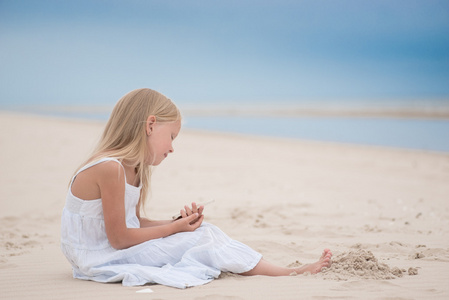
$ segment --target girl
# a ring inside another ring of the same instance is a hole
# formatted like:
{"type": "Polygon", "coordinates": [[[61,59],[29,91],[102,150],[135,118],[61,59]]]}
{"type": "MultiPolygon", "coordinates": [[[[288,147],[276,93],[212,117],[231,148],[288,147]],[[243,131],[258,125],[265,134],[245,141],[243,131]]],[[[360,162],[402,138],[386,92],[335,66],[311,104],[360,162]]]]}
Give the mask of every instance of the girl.
{"type": "Polygon", "coordinates": [[[177,107],[164,95],[149,89],[137,89],[121,98],[114,108],[100,140],[92,155],[75,174],[71,181],[62,215],[61,240],[62,251],[71,264],[74,278],[104,282],[122,281],[123,285],[129,286],[156,283],[182,288],[204,284],[218,277],[222,271],[246,275],[257,275],[280,276],[307,272],[315,273],[330,265],[331,252],[327,248],[317,262],[298,268],[286,268],[274,265],[262,259],[261,255],[244,244],[231,239],[215,226],[204,222],[203,207],[192,203],[191,207],[186,206],[181,211],[181,218],[177,220],[156,221],[148,220],[141,215],[149,190],[151,171],[150,167],[158,165],[173,151],[172,142],[179,133],[181,126],[181,116],[177,107]]]}

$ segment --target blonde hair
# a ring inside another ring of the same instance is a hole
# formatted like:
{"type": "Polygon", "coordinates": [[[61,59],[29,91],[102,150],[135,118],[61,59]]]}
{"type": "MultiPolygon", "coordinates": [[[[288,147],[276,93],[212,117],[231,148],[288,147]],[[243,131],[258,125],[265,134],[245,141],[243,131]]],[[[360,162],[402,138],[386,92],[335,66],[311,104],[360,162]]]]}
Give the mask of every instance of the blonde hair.
{"type": "Polygon", "coordinates": [[[146,126],[147,119],[151,115],[155,116],[157,122],[175,122],[181,120],[181,115],[179,110],[171,100],[159,92],[146,88],[131,91],[122,97],[115,106],[110,116],[100,140],[94,150],[92,155],[86,163],[89,163],[104,157],[113,157],[123,162],[123,160],[137,162],[136,172],[142,186],[140,198],[138,206],[138,211],[143,211],[150,191],[151,167],[145,163],[148,154],[146,126]]]}

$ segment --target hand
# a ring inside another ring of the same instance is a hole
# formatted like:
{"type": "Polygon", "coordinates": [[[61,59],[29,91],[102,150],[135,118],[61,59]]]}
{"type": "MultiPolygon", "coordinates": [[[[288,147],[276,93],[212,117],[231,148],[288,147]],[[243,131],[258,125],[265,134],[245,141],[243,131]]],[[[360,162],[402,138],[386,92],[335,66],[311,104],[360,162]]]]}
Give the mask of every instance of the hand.
{"type": "Polygon", "coordinates": [[[193,214],[197,213],[199,217],[202,216],[203,210],[204,210],[204,206],[197,207],[196,203],[194,202],[192,202],[192,208],[191,208],[187,206],[188,205],[184,206],[184,210],[181,210],[180,213],[182,218],[185,218],[193,214]]]}
{"type": "Polygon", "coordinates": [[[176,227],[176,232],[180,232],[193,231],[200,227],[204,218],[204,214],[200,216],[198,213],[194,213],[188,216],[184,217],[183,217],[173,222],[176,227]]]}

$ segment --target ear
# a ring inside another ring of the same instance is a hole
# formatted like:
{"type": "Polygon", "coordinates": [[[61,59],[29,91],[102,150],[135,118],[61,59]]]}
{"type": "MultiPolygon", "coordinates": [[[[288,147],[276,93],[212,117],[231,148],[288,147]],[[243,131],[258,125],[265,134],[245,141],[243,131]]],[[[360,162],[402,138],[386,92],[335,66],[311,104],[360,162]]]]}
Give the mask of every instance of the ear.
{"type": "Polygon", "coordinates": [[[146,133],[148,137],[151,133],[156,122],[156,117],[154,115],[150,115],[147,119],[146,124],[146,133]]]}

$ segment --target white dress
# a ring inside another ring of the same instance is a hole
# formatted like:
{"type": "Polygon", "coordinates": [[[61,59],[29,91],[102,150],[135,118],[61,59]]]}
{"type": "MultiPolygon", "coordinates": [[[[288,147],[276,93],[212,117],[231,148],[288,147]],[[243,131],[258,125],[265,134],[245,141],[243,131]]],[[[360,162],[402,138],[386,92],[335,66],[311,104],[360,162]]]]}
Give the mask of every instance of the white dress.
{"type": "MultiPolygon", "coordinates": [[[[156,283],[179,288],[183,288],[205,284],[218,277],[222,271],[237,273],[242,273],[253,269],[261,259],[261,255],[249,247],[230,238],[218,228],[204,222],[195,232],[182,232],[167,237],[152,240],[121,250],[114,249],[109,243],[105,230],[104,219],[101,199],[91,200],[83,200],[73,195],[70,186],[62,214],[61,233],[61,250],[73,267],[73,277],[81,279],[102,282],[121,282],[126,286],[143,285],[147,283],[156,283]]],[[[140,188],[126,183],[125,196],[126,223],[128,228],[136,228],[140,227],[139,221],[136,215],[136,207],[140,194],[140,188]]],[[[72,183],[78,173],[92,166],[105,161],[113,160],[120,164],[115,158],[105,158],[83,167],[72,179],[72,183]]]]}

